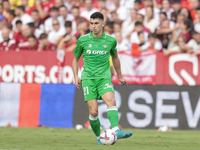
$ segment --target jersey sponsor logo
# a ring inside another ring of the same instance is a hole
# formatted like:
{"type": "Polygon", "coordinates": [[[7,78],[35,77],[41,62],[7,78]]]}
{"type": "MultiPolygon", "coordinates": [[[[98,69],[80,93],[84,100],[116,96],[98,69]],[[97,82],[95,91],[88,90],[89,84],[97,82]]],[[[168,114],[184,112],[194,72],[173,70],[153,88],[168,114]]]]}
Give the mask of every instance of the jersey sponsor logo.
{"type": "Polygon", "coordinates": [[[87,50],[86,53],[91,54],[91,50],[87,50]]]}
{"type": "Polygon", "coordinates": [[[88,54],[92,54],[90,53],[95,54],[100,54],[104,55],[108,53],[108,51],[94,50],[91,52],[91,50],[86,50],[87,55],[88,54]]]}
{"type": "Polygon", "coordinates": [[[95,50],[91,52],[94,54],[103,54],[104,55],[108,53],[108,51],[95,50]]]}
{"type": "Polygon", "coordinates": [[[103,47],[106,48],[107,46],[108,45],[104,44],[103,47]]]}
{"type": "Polygon", "coordinates": [[[104,89],[111,88],[113,89],[113,86],[111,84],[110,86],[108,82],[107,85],[106,83],[104,89]]]}
{"type": "Polygon", "coordinates": [[[92,43],[91,45],[90,43],[88,47],[92,47],[92,43]]]}

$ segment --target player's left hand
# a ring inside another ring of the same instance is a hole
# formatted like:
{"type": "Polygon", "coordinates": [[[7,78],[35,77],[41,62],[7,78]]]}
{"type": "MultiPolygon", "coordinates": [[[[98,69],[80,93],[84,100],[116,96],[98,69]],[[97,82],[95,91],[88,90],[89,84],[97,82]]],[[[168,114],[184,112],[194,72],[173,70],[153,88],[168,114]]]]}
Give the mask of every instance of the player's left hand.
{"type": "Polygon", "coordinates": [[[122,78],[119,78],[119,80],[124,86],[125,84],[127,88],[128,86],[126,79],[125,80],[122,76],[122,78]]]}

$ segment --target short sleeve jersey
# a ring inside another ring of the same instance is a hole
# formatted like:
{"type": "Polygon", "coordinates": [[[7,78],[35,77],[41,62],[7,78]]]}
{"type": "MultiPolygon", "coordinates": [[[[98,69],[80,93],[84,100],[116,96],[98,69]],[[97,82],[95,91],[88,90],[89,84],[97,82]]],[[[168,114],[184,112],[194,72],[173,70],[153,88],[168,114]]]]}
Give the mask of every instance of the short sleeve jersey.
{"type": "Polygon", "coordinates": [[[84,64],[82,73],[81,78],[81,80],[88,79],[94,79],[107,78],[111,78],[110,68],[110,64],[109,61],[110,55],[114,55],[113,56],[117,54],[117,48],[116,50],[117,43],[116,39],[113,37],[109,35],[104,32],[101,38],[95,38],[92,33],[91,31],[90,33],[80,37],[77,42],[76,45],[75,51],[74,52],[74,56],[78,58],[83,54],[83,58],[84,64]]]}

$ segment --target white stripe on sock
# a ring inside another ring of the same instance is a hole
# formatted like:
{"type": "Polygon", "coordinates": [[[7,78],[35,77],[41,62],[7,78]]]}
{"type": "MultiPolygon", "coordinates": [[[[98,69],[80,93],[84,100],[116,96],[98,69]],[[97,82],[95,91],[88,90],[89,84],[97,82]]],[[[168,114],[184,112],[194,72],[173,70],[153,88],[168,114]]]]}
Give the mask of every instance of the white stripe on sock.
{"type": "Polygon", "coordinates": [[[109,108],[111,109],[107,109],[107,111],[113,110],[118,111],[118,109],[116,108],[109,108]]]}
{"type": "Polygon", "coordinates": [[[94,121],[98,119],[98,115],[97,117],[92,117],[94,116],[89,115],[89,119],[94,121]]]}
{"type": "Polygon", "coordinates": [[[113,110],[118,111],[117,107],[115,106],[111,106],[113,107],[109,107],[108,106],[107,111],[113,110]]]}

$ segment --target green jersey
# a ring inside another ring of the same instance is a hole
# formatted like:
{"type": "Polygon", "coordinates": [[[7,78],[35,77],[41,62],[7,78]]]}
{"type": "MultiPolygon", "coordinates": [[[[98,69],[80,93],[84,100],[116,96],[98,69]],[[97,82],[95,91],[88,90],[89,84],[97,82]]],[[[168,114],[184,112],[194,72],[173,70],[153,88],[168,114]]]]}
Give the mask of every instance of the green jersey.
{"type": "Polygon", "coordinates": [[[74,55],[75,57],[80,58],[81,54],[83,54],[83,58],[84,64],[82,73],[81,78],[81,80],[88,79],[94,79],[107,78],[111,78],[110,66],[109,61],[110,55],[116,55],[117,53],[117,48],[116,50],[117,43],[115,38],[109,35],[104,32],[101,38],[95,38],[92,34],[92,32],[89,33],[89,34],[82,36],[78,39],[75,50],[74,55]]]}

